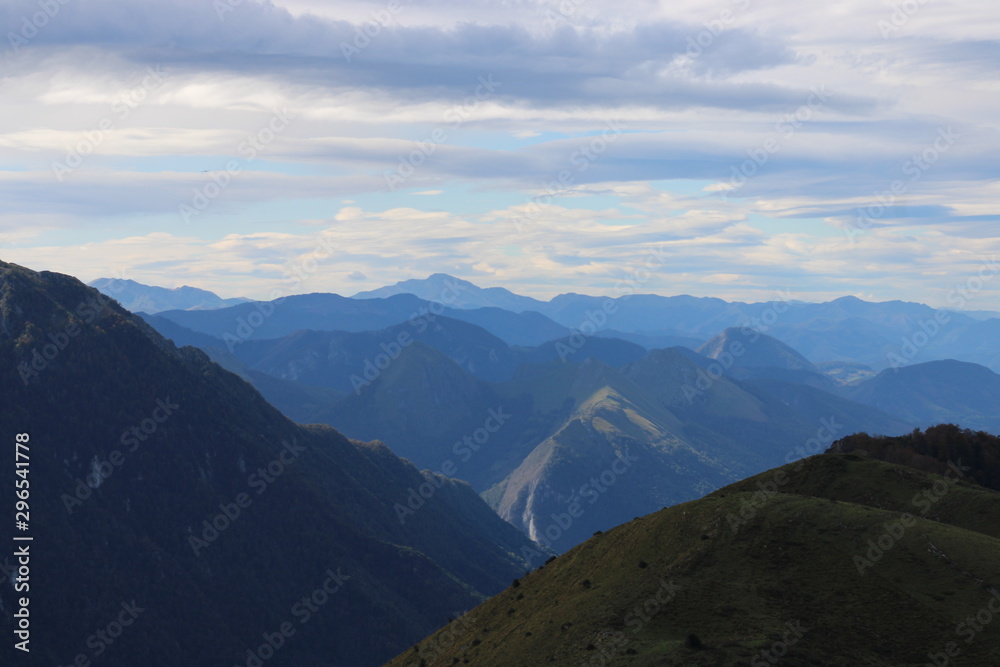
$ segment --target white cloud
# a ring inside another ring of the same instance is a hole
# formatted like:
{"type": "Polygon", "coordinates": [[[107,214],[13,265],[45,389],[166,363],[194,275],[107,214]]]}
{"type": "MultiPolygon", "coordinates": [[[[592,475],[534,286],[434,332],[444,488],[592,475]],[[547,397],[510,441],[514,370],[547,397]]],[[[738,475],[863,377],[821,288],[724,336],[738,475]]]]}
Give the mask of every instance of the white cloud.
{"type": "MultiPolygon", "coordinates": [[[[488,284],[511,283],[536,294],[607,287],[651,246],[673,252],[672,264],[649,283],[649,290],[744,297],[794,283],[815,296],[854,293],[932,300],[997,246],[995,204],[1000,184],[994,161],[1000,147],[994,6],[985,0],[928,2],[884,37],[879,21],[893,21],[891,4],[855,0],[806,6],[783,0],[763,4],[588,0],[563,15],[564,0],[433,0],[404,6],[349,63],[340,47],[387,8],[383,0],[245,2],[220,18],[209,2],[182,0],[124,4],[121,0],[66,4],[36,36],[6,57],[0,89],[7,112],[0,120],[1,248],[4,258],[88,277],[119,265],[150,282],[177,284],[171,275],[230,294],[262,294],[293,261],[311,252],[310,235],[325,228],[337,237],[338,256],[311,280],[314,288],[348,292],[442,269],[488,284]],[[190,227],[176,212],[231,159],[240,160],[240,172],[190,227]],[[841,230],[900,178],[906,191],[852,243],[841,230]],[[251,162],[239,148],[280,109],[293,111],[296,119],[251,162]],[[417,158],[421,162],[400,189],[427,198],[408,208],[386,194],[386,172],[417,158]],[[107,120],[113,121],[79,168],[59,181],[52,169],[107,120]],[[914,180],[907,168],[949,127],[961,136],[914,180]],[[580,159],[612,119],[625,129],[598,154],[580,159]],[[734,13],[718,37],[703,34],[724,8],[734,13]],[[545,192],[563,171],[571,177],[553,199],[545,192]],[[830,99],[804,113],[816,89],[827,91],[830,99]],[[502,84],[476,100],[482,76],[502,84]],[[150,68],[163,73],[163,84],[143,87],[150,68]],[[145,92],[122,118],[121,104],[145,92]],[[520,214],[528,219],[520,234],[511,220],[520,214]],[[692,58],[691,39],[704,45],[692,58]]],[[[38,9],[35,0],[15,0],[0,7],[0,21],[15,26],[38,9]]]]}

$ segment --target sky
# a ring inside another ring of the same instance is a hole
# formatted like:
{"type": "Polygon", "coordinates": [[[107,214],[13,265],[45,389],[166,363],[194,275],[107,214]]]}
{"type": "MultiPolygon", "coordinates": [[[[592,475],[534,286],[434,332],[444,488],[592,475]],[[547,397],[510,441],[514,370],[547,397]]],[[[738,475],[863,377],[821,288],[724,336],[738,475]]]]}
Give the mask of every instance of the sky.
{"type": "Polygon", "coordinates": [[[811,4],[781,0],[376,0],[274,0],[6,0],[0,8],[0,259],[81,278],[118,277],[166,287],[193,285],[227,296],[270,298],[279,294],[327,291],[346,295],[438,272],[544,299],[563,292],[609,294],[626,279],[640,292],[766,302],[780,293],[808,302],[850,295],[873,301],[900,299],[947,307],[958,287],[966,309],[999,310],[1000,198],[1000,6],[991,0],[845,0],[811,4]]]}

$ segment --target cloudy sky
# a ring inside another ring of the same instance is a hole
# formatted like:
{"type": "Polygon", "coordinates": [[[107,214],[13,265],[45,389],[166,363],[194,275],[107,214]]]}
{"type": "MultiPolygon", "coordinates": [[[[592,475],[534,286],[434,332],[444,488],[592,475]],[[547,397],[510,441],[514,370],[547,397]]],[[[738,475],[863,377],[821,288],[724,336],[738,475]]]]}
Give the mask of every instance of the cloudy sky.
{"type": "Polygon", "coordinates": [[[609,293],[625,277],[641,275],[641,291],[769,301],[779,289],[813,302],[850,294],[871,300],[903,299],[947,306],[947,293],[983,272],[988,278],[966,307],[1000,311],[1000,285],[983,263],[1000,252],[1000,79],[1000,9],[993,0],[844,0],[810,4],[785,0],[337,0],[145,0],[6,0],[0,7],[4,36],[0,77],[0,259],[82,278],[121,277],[168,287],[190,284],[231,296],[265,297],[289,289],[347,294],[439,271],[545,298],[561,292],[609,293]]]}

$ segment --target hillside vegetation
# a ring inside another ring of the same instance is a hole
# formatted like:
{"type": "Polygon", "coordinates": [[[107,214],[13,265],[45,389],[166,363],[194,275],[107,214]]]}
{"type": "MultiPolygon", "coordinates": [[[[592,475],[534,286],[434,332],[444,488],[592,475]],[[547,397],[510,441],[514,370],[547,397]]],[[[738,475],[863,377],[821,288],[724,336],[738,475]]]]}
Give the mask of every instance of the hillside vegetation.
{"type": "Polygon", "coordinates": [[[758,475],[697,500],[659,511],[597,536],[544,566],[387,664],[394,666],[467,664],[474,665],[722,665],[925,665],[936,659],[962,665],[1000,664],[1000,623],[989,623],[1000,606],[1000,494],[973,484],[851,454],[824,454],[758,475]]]}

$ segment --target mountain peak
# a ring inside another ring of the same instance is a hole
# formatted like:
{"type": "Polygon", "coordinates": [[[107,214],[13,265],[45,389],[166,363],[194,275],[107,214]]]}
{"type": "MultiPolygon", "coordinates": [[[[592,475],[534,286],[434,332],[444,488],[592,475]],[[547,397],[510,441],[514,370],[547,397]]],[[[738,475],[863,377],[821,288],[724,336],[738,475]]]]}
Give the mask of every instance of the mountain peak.
{"type": "Polygon", "coordinates": [[[520,296],[502,287],[482,288],[469,281],[443,273],[434,273],[424,279],[407,279],[388,286],[355,294],[352,298],[359,299],[384,298],[399,294],[412,294],[428,301],[439,303],[457,309],[473,309],[487,307],[496,307],[518,313],[528,310],[537,310],[544,303],[533,298],[520,296]]]}
{"type": "Polygon", "coordinates": [[[821,373],[810,361],[792,348],[779,340],[754,329],[730,327],[724,330],[698,348],[698,352],[711,359],[722,361],[728,360],[734,366],[744,368],[766,367],[799,371],[804,370],[816,373],[821,373]]]}
{"type": "Polygon", "coordinates": [[[212,292],[191,286],[168,288],[146,285],[126,278],[98,278],[87,285],[117,300],[127,309],[133,312],[143,312],[153,314],[169,310],[205,310],[222,308],[248,301],[244,298],[222,298],[212,292]]]}

